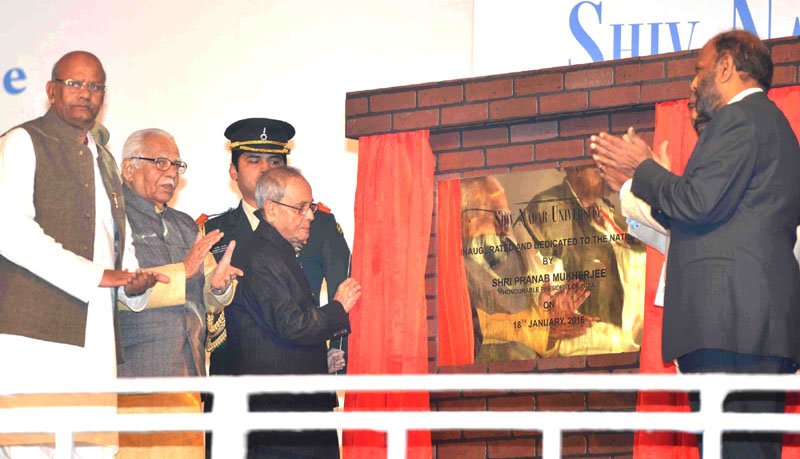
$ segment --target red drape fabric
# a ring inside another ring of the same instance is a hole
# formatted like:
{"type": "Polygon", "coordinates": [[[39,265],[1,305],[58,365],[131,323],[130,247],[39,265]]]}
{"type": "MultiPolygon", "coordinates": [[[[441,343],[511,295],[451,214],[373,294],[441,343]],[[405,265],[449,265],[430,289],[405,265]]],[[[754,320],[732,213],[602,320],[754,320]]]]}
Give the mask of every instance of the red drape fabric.
{"type": "MultiPolygon", "coordinates": [[[[789,121],[796,136],[800,137],[800,86],[791,86],[787,87],[777,88],[769,91],[769,96],[783,112],[789,121]]],[[[800,435],[796,434],[786,434],[784,437],[784,444],[782,454],[782,459],[800,459],[800,435]]],[[[800,393],[793,392],[787,394],[785,412],[790,413],[800,413],[800,393]]]]}
{"type": "MultiPolygon", "coordinates": [[[[647,264],[645,282],[645,294],[644,329],[640,353],[640,373],[676,373],[674,363],[663,363],[661,353],[663,309],[653,304],[661,272],[664,256],[653,248],[647,246],[647,264]]],[[[658,148],[662,141],[668,141],[672,172],[681,175],[698,137],[692,127],[686,100],[660,103],[656,105],[655,118],[654,148],[658,148]]],[[[694,459],[699,457],[695,435],[677,432],[656,432],[636,431],[634,438],[634,459],[664,459],[669,458],[694,459]]],[[[666,411],[690,411],[686,393],[651,392],[640,392],[638,396],[637,411],[651,412],[666,411]]]]}
{"type": "MultiPolygon", "coordinates": [[[[427,131],[363,137],[359,139],[358,175],[354,209],[355,232],[351,275],[362,284],[362,298],[350,315],[352,332],[349,342],[348,374],[423,374],[428,372],[427,313],[425,294],[425,274],[432,218],[434,160],[427,131]]],[[[350,411],[429,411],[430,405],[428,393],[348,393],[345,399],[345,410],[350,411]]],[[[386,457],[386,439],[383,433],[367,431],[344,431],[343,454],[345,459],[386,457]]],[[[407,457],[429,459],[432,455],[429,431],[409,432],[407,457]]]]}
{"type": "MultiPolygon", "coordinates": [[[[662,255],[648,247],[646,280],[644,332],[640,355],[640,373],[676,373],[673,363],[664,364],[661,358],[661,343],[662,309],[652,305],[663,259],[662,255]]],[[[682,174],[697,139],[691,124],[686,100],[659,103],[656,107],[656,122],[653,148],[658,147],[663,140],[668,140],[673,173],[682,174]]],[[[636,432],[634,450],[634,459],[667,459],[672,458],[689,459],[698,458],[694,436],[681,433],[665,432],[636,432]]],[[[637,411],[689,411],[688,400],[685,394],[640,392],[637,404],[637,411]]],[[[768,95],[783,111],[789,120],[796,135],[800,136],[800,86],[772,89],[768,95]]],[[[782,459],[800,459],[800,435],[785,435],[782,459]]],[[[800,393],[789,393],[787,397],[786,412],[800,413],[800,393]]]]}
{"type": "Polygon", "coordinates": [[[460,179],[439,181],[437,196],[438,200],[437,211],[437,292],[438,314],[438,366],[474,364],[474,335],[468,288],[466,281],[464,261],[462,253],[460,179]]]}

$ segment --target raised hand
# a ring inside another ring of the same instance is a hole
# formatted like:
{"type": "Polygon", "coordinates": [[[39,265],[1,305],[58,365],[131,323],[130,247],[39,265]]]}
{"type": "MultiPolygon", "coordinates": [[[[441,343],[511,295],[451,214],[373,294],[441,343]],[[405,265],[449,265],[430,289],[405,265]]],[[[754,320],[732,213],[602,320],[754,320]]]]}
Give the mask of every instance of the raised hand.
{"type": "Polygon", "coordinates": [[[632,177],[637,167],[644,161],[655,157],[649,146],[639,138],[631,126],[626,135],[628,140],[603,132],[591,137],[590,149],[592,150],[594,160],[600,175],[613,189],[618,190],[623,183],[632,177]]]}
{"type": "Polygon", "coordinates": [[[339,301],[343,306],[345,311],[348,312],[354,307],[361,295],[361,286],[354,278],[349,278],[340,284],[334,296],[334,300],[339,301]]]}
{"type": "Polygon", "coordinates": [[[222,291],[226,290],[236,278],[243,275],[243,271],[242,270],[231,265],[231,260],[234,249],[235,249],[236,241],[231,241],[228,246],[223,256],[212,273],[210,280],[211,288],[217,291],[222,291]]]}
{"type": "Polygon", "coordinates": [[[205,257],[209,252],[213,245],[219,241],[225,235],[219,230],[214,230],[204,235],[198,233],[192,247],[189,251],[183,262],[187,279],[192,277],[199,273],[202,267],[205,257]]]}

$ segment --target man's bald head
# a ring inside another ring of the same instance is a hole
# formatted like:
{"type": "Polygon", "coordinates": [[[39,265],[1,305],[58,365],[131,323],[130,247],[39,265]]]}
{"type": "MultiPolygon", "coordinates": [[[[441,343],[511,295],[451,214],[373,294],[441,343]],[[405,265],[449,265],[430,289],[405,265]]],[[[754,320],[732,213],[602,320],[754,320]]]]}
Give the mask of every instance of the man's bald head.
{"type": "Polygon", "coordinates": [[[46,90],[52,108],[64,122],[76,128],[87,131],[93,127],[104,102],[106,74],[101,62],[94,54],[84,51],[73,51],[62,56],[53,67],[51,81],[47,81],[46,90]]]}
{"type": "Polygon", "coordinates": [[[62,56],[53,66],[51,73],[51,80],[59,79],[59,68],[63,67],[65,64],[69,64],[72,59],[82,59],[94,61],[99,68],[102,74],[103,82],[105,82],[106,74],[101,62],[97,56],[87,51],[76,50],[78,51],[72,51],[62,56]]]}

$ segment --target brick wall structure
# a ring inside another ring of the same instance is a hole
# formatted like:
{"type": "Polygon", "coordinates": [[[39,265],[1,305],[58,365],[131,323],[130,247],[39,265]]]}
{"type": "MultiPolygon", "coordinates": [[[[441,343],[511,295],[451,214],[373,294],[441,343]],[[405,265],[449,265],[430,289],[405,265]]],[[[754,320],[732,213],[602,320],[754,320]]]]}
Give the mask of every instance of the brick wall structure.
{"type": "MultiPolygon", "coordinates": [[[[346,97],[346,136],[350,138],[422,129],[431,130],[430,142],[436,159],[436,181],[591,163],[588,136],[601,131],[620,134],[633,125],[650,144],[653,140],[655,103],[688,97],[697,50],[597,63],[348,93],[346,97]]],[[[628,353],[443,367],[437,366],[436,218],[434,214],[426,274],[426,287],[430,373],[638,373],[639,353],[628,353]]],[[[568,411],[635,410],[636,393],[561,392],[525,393],[468,392],[431,394],[431,410],[493,411],[514,410],[568,411]]],[[[522,429],[509,431],[449,431],[432,433],[436,458],[509,458],[541,456],[541,434],[522,429]]],[[[563,438],[562,456],[569,458],[630,458],[632,454],[633,432],[568,432],[563,438]]],[[[791,37],[768,40],[775,66],[773,88],[798,84],[798,67],[800,63],[800,38],[791,37]]]]}

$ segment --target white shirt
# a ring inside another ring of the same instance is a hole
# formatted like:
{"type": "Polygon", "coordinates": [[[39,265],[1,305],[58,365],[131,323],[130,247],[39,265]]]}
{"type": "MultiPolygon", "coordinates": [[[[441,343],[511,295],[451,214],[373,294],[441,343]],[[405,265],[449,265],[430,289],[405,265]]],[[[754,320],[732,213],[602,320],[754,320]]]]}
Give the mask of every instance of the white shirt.
{"type": "MultiPolygon", "coordinates": [[[[73,378],[82,381],[116,378],[116,351],[113,318],[112,290],[98,287],[105,269],[114,269],[114,225],[109,200],[104,187],[97,161],[93,161],[95,188],[95,223],[93,259],[89,260],[69,251],[44,232],[34,219],[35,211],[33,197],[36,158],[30,136],[24,129],[14,129],[0,139],[0,213],[5,222],[0,227],[0,254],[15,263],[67,293],[88,303],[85,347],[75,346],[14,335],[0,334],[0,367],[2,371],[2,381],[16,383],[35,383],[73,378]]],[[[69,404],[116,408],[116,394],[102,394],[95,396],[64,397],[69,399],[69,404]]],[[[127,222],[123,268],[133,270],[138,268],[127,222]]],[[[134,310],[144,309],[148,293],[132,299],[126,297],[120,287],[119,298],[134,310]]],[[[23,397],[0,400],[0,411],[23,403],[23,397]]],[[[54,411],[74,408],[69,406],[58,408],[27,408],[34,410],[43,410],[43,415],[50,415],[54,411]]],[[[97,147],[90,133],[88,148],[97,155],[97,147]]],[[[114,444],[106,438],[100,443],[114,444]]],[[[0,434],[0,445],[5,440],[0,434]]],[[[64,203],[67,212],[69,203],[64,203]]]]}

